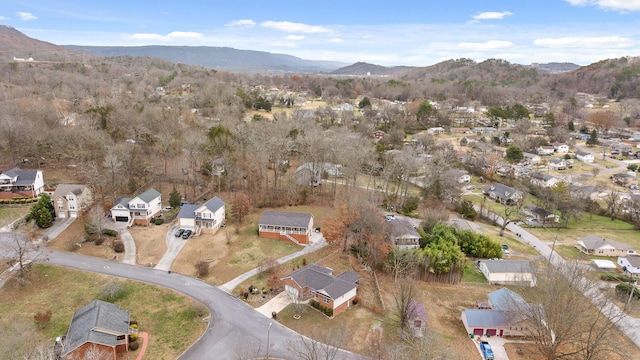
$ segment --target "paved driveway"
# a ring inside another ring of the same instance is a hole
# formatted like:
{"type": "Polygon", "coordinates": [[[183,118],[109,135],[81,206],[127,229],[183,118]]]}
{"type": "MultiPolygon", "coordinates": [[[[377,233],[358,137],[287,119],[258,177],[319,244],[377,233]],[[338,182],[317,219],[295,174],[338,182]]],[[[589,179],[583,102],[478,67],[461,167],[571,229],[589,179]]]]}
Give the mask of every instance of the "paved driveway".
{"type": "Polygon", "coordinates": [[[182,239],[181,237],[176,237],[175,233],[178,228],[177,223],[171,226],[170,226],[166,234],[165,239],[167,249],[165,253],[159,262],[155,267],[155,269],[167,271],[170,270],[172,263],[189,240],[182,239]]]}

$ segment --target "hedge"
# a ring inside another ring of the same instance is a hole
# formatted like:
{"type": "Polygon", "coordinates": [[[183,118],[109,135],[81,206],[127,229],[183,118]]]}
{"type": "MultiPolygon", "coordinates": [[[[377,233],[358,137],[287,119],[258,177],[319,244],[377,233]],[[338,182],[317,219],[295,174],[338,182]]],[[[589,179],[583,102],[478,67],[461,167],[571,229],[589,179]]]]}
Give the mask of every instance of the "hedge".
{"type": "Polygon", "coordinates": [[[320,305],[320,303],[319,302],[314,300],[310,300],[309,303],[311,306],[319,310],[329,317],[332,317],[333,315],[333,309],[320,305]]]}
{"type": "Polygon", "coordinates": [[[118,233],[116,230],[108,229],[103,229],[102,232],[102,234],[113,237],[117,237],[118,233]]]}

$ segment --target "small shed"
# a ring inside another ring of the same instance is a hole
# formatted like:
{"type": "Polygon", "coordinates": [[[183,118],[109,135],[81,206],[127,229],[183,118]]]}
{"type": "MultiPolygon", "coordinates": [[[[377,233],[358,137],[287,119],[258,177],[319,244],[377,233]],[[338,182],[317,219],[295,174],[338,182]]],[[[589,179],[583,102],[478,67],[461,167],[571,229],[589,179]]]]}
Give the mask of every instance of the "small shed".
{"type": "Polygon", "coordinates": [[[597,268],[602,269],[616,269],[617,267],[615,263],[609,260],[600,260],[594,259],[592,260],[597,268]]]}

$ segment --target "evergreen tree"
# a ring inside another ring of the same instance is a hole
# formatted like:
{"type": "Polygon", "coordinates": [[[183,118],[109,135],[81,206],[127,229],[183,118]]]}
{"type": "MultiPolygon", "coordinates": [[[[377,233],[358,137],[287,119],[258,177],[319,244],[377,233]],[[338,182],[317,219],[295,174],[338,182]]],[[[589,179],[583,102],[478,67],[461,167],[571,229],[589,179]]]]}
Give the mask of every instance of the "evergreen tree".
{"type": "Polygon", "coordinates": [[[169,205],[174,208],[179,207],[181,203],[182,197],[176,188],[174,187],[172,191],[169,195],[169,205]]]}
{"type": "Polygon", "coordinates": [[[595,129],[594,129],[591,133],[589,138],[586,141],[586,145],[593,146],[598,145],[599,143],[597,132],[595,129]]]}
{"type": "Polygon", "coordinates": [[[50,196],[46,194],[42,194],[39,199],[32,207],[30,211],[28,219],[35,221],[36,225],[41,228],[48,228],[53,224],[55,211],[51,200],[50,196]]]}

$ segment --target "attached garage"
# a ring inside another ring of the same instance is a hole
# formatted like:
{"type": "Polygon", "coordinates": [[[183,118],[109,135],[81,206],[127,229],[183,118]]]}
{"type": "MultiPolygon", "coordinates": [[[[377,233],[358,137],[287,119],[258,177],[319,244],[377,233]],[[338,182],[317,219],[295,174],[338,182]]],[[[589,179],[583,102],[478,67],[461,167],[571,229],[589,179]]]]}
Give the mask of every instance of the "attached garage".
{"type": "Polygon", "coordinates": [[[128,222],[129,220],[129,218],[128,217],[120,216],[116,216],[115,219],[116,222],[128,222]]]}
{"type": "Polygon", "coordinates": [[[62,211],[58,213],[58,218],[65,218],[66,216],[66,214],[62,211]]]}
{"type": "Polygon", "coordinates": [[[77,212],[70,212],[70,218],[77,218],[77,212]]]}
{"type": "Polygon", "coordinates": [[[489,336],[495,336],[497,334],[497,330],[495,329],[487,329],[486,331],[486,335],[489,336]]]}
{"type": "Polygon", "coordinates": [[[473,330],[473,334],[476,336],[480,336],[484,335],[484,330],[481,328],[477,328],[473,330]]]}

